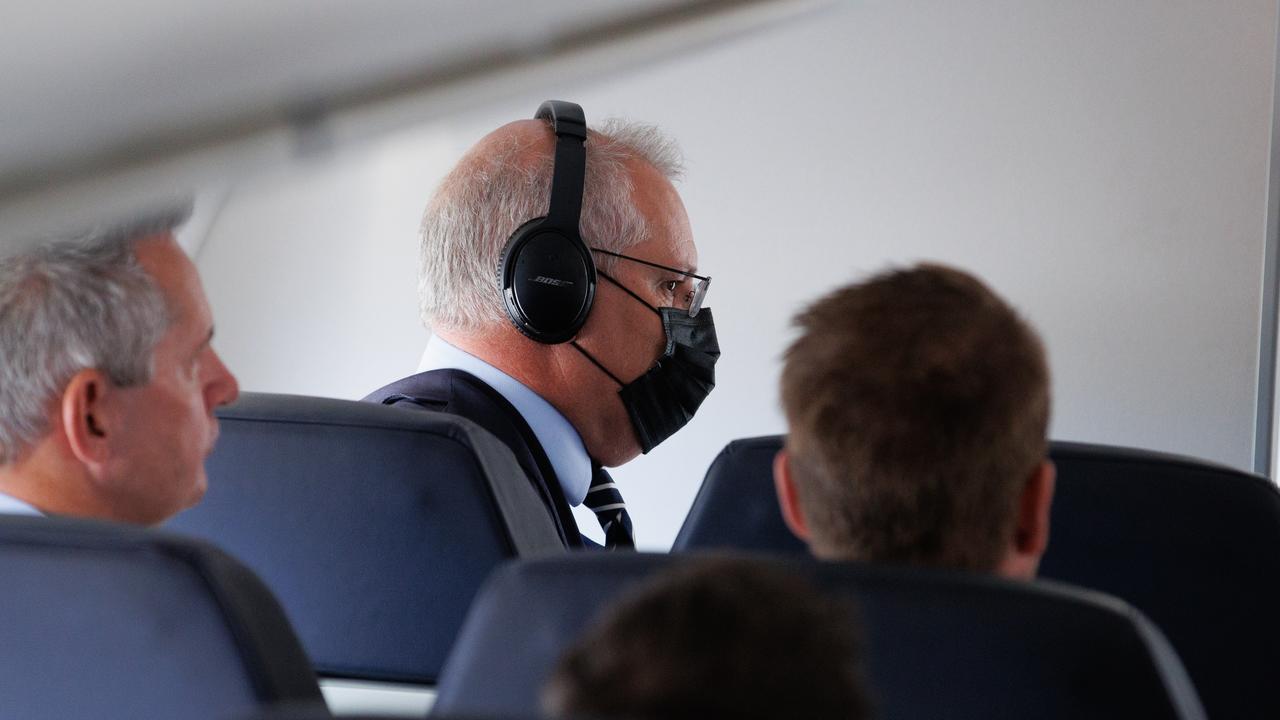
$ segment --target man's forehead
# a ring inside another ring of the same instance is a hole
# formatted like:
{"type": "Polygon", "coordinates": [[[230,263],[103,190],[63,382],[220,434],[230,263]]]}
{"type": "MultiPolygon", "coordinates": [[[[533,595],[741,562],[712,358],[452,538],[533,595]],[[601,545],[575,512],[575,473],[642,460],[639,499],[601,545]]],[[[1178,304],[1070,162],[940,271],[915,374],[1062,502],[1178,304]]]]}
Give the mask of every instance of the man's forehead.
{"type": "Polygon", "coordinates": [[[686,233],[682,233],[680,238],[674,242],[674,246],[672,250],[673,258],[672,267],[688,272],[696,272],[698,268],[698,255],[696,247],[691,237],[686,233]]]}
{"type": "Polygon", "coordinates": [[[186,270],[185,264],[190,262],[185,253],[177,244],[172,232],[164,232],[138,238],[134,242],[134,253],[139,263],[167,295],[172,292],[180,285],[186,270]]]}
{"type": "MultiPolygon", "coordinates": [[[[681,240],[662,233],[622,250],[623,255],[679,271],[692,273],[697,271],[697,252],[691,240],[681,240]]],[[[635,269],[655,273],[664,273],[664,270],[639,265],[635,269]]]]}
{"type": "Polygon", "coordinates": [[[655,168],[647,163],[637,161],[631,164],[635,183],[633,195],[640,210],[647,216],[651,238],[634,246],[636,251],[653,253],[650,257],[637,256],[647,260],[689,272],[697,271],[698,255],[693,239],[688,217],[681,199],[673,184],[655,168]]]}
{"type": "Polygon", "coordinates": [[[137,237],[133,240],[135,254],[142,265],[147,268],[173,264],[179,255],[185,258],[185,254],[177,244],[173,231],[164,231],[137,237]]]}
{"type": "Polygon", "coordinates": [[[698,269],[698,256],[692,241],[671,243],[668,249],[667,260],[661,263],[674,269],[689,273],[696,273],[698,269]]]}
{"type": "Polygon", "coordinates": [[[140,238],[135,245],[137,258],[139,262],[160,288],[173,320],[197,319],[206,308],[206,303],[195,266],[185,252],[178,244],[172,232],[164,232],[140,238]]]}

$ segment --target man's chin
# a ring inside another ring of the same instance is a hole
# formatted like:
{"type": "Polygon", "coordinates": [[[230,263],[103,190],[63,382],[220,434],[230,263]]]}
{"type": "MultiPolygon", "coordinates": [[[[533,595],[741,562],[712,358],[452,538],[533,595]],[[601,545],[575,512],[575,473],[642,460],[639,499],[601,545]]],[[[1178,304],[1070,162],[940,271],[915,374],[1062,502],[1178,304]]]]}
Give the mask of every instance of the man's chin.
{"type": "Polygon", "coordinates": [[[638,445],[627,444],[629,445],[603,449],[599,455],[593,455],[593,459],[602,466],[608,468],[613,468],[623,465],[641,455],[640,449],[638,445]]]}
{"type": "Polygon", "coordinates": [[[187,498],[182,510],[188,509],[198,504],[203,498],[207,491],[208,483],[206,474],[202,470],[193,483],[191,491],[187,498]]]}

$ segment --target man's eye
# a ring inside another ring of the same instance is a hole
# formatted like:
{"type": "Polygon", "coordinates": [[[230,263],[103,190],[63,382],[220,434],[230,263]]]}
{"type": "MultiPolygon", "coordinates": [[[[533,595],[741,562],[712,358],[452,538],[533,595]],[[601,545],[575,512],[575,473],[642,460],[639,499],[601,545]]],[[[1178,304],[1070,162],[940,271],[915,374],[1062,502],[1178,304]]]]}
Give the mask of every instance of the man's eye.
{"type": "Polygon", "coordinates": [[[680,282],[675,280],[670,280],[663,283],[662,287],[669,293],[674,293],[677,288],[680,284],[680,282]]]}

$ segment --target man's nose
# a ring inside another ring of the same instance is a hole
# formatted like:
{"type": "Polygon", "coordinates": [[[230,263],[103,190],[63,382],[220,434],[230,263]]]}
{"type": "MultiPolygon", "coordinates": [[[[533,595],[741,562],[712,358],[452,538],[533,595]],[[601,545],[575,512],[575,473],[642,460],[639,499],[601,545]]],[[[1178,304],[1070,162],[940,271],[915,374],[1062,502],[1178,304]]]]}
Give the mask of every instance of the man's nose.
{"type": "Polygon", "coordinates": [[[214,382],[212,384],[211,407],[218,407],[232,403],[239,397],[239,387],[237,379],[226,366],[215,352],[213,356],[216,365],[214,382]]]}

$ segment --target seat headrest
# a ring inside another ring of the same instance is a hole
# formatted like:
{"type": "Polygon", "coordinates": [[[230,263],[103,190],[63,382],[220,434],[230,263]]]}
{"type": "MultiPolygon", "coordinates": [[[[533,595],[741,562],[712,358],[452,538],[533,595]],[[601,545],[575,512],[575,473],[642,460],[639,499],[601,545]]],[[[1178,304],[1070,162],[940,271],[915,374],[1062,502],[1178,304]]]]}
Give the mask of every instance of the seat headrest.
{"type": "Polygon", "coordinates": [[[210,486],[202,504],[172,519],[168,527],[212,540],[248,564],[277,593],[320,674],[369,680],[433,683],[477,588],[491,569],[506,558],[564,552],[563,544],[544,506],[508,448],[472,422],[442,413],[326,398],[246,393],[239,402],[219,411],[221,438],[206,464],[210,486]]]}
{"type": "Polygon", "coordinates": [[[1201,460],[1135,449],[1055,441],[1050,452],[1059,476],[1052,512],[1050,544],[1040,567],[1041,576],[1106,591],[1135,605],[1160,626],[1182,658],[1211,717],[1280,717],[1280,697],[1271,689],[1280,660],[1280,559],[1280,493],[1266,478],[1201,460]]]}
{"type": "Polygon", "coordinates": [[[717,455],[708,470],[687,516],[673,544],[673,551],[721,548],[807,556],[807,548],[785,525],[776,500],[772,471],[773,458],[783,446],[784,435],[773,435],[733,440],[717,455]]]}
{"type": "MultiPolygon", "coordinates": [[[[1280,621],[1273,610],[1280,602],[1280,492],[1266,478],[1196,459],[1130,448],[1056,441],[1049,447],[1058,475],[1051,516],[1051,538],[1039,575],[1112,594],[1138,607],[1167,634],[1194,679],[1206,708],[1216,717],[1280,716],[1280,697],[1270,690],[1272,671],[1280,665],[1280,621]]],[[[779,512],[772,481],[771,459],[783,445],[783,435],[732,441],[714,460],[673,549],[739,548],[803,556],[806,548],[787,529],[779,512]]]]}
{"type": "Polygon", "coordinates": [[[282,702],[323,703],[307,658],[273,597],[249,571],[213,546],[150,530],[72,519],[0,516],[0,611],[8,627],[0,651],[0,695],[6,716],[29,718],[89,717],[119,719],[146,717],[223,718],[233,713],[282,702]]]}
{"type": "MultiPolygon", "coordinates": [[[[1204,715],[1178,660],[1159,634],[1139,613],[1120,601],[1060,586],[1010,582],[968,574],[787,559],[774,561],[812,576],[821,587],[853,598],[859,608],[867,647],[867,667],[880,718],[949,717],[1126,718],[1141,717],[1199,718],[1204,715]]],[[[588,621],[650,575],[691,557],[639,554],[627,556],[581,556],[511,564],[496,573],[477,600],[442,677],[435,708],[454,714],[516,714],[536,708],[538,693],[560,653],[577,637],[588,621]]]]}

